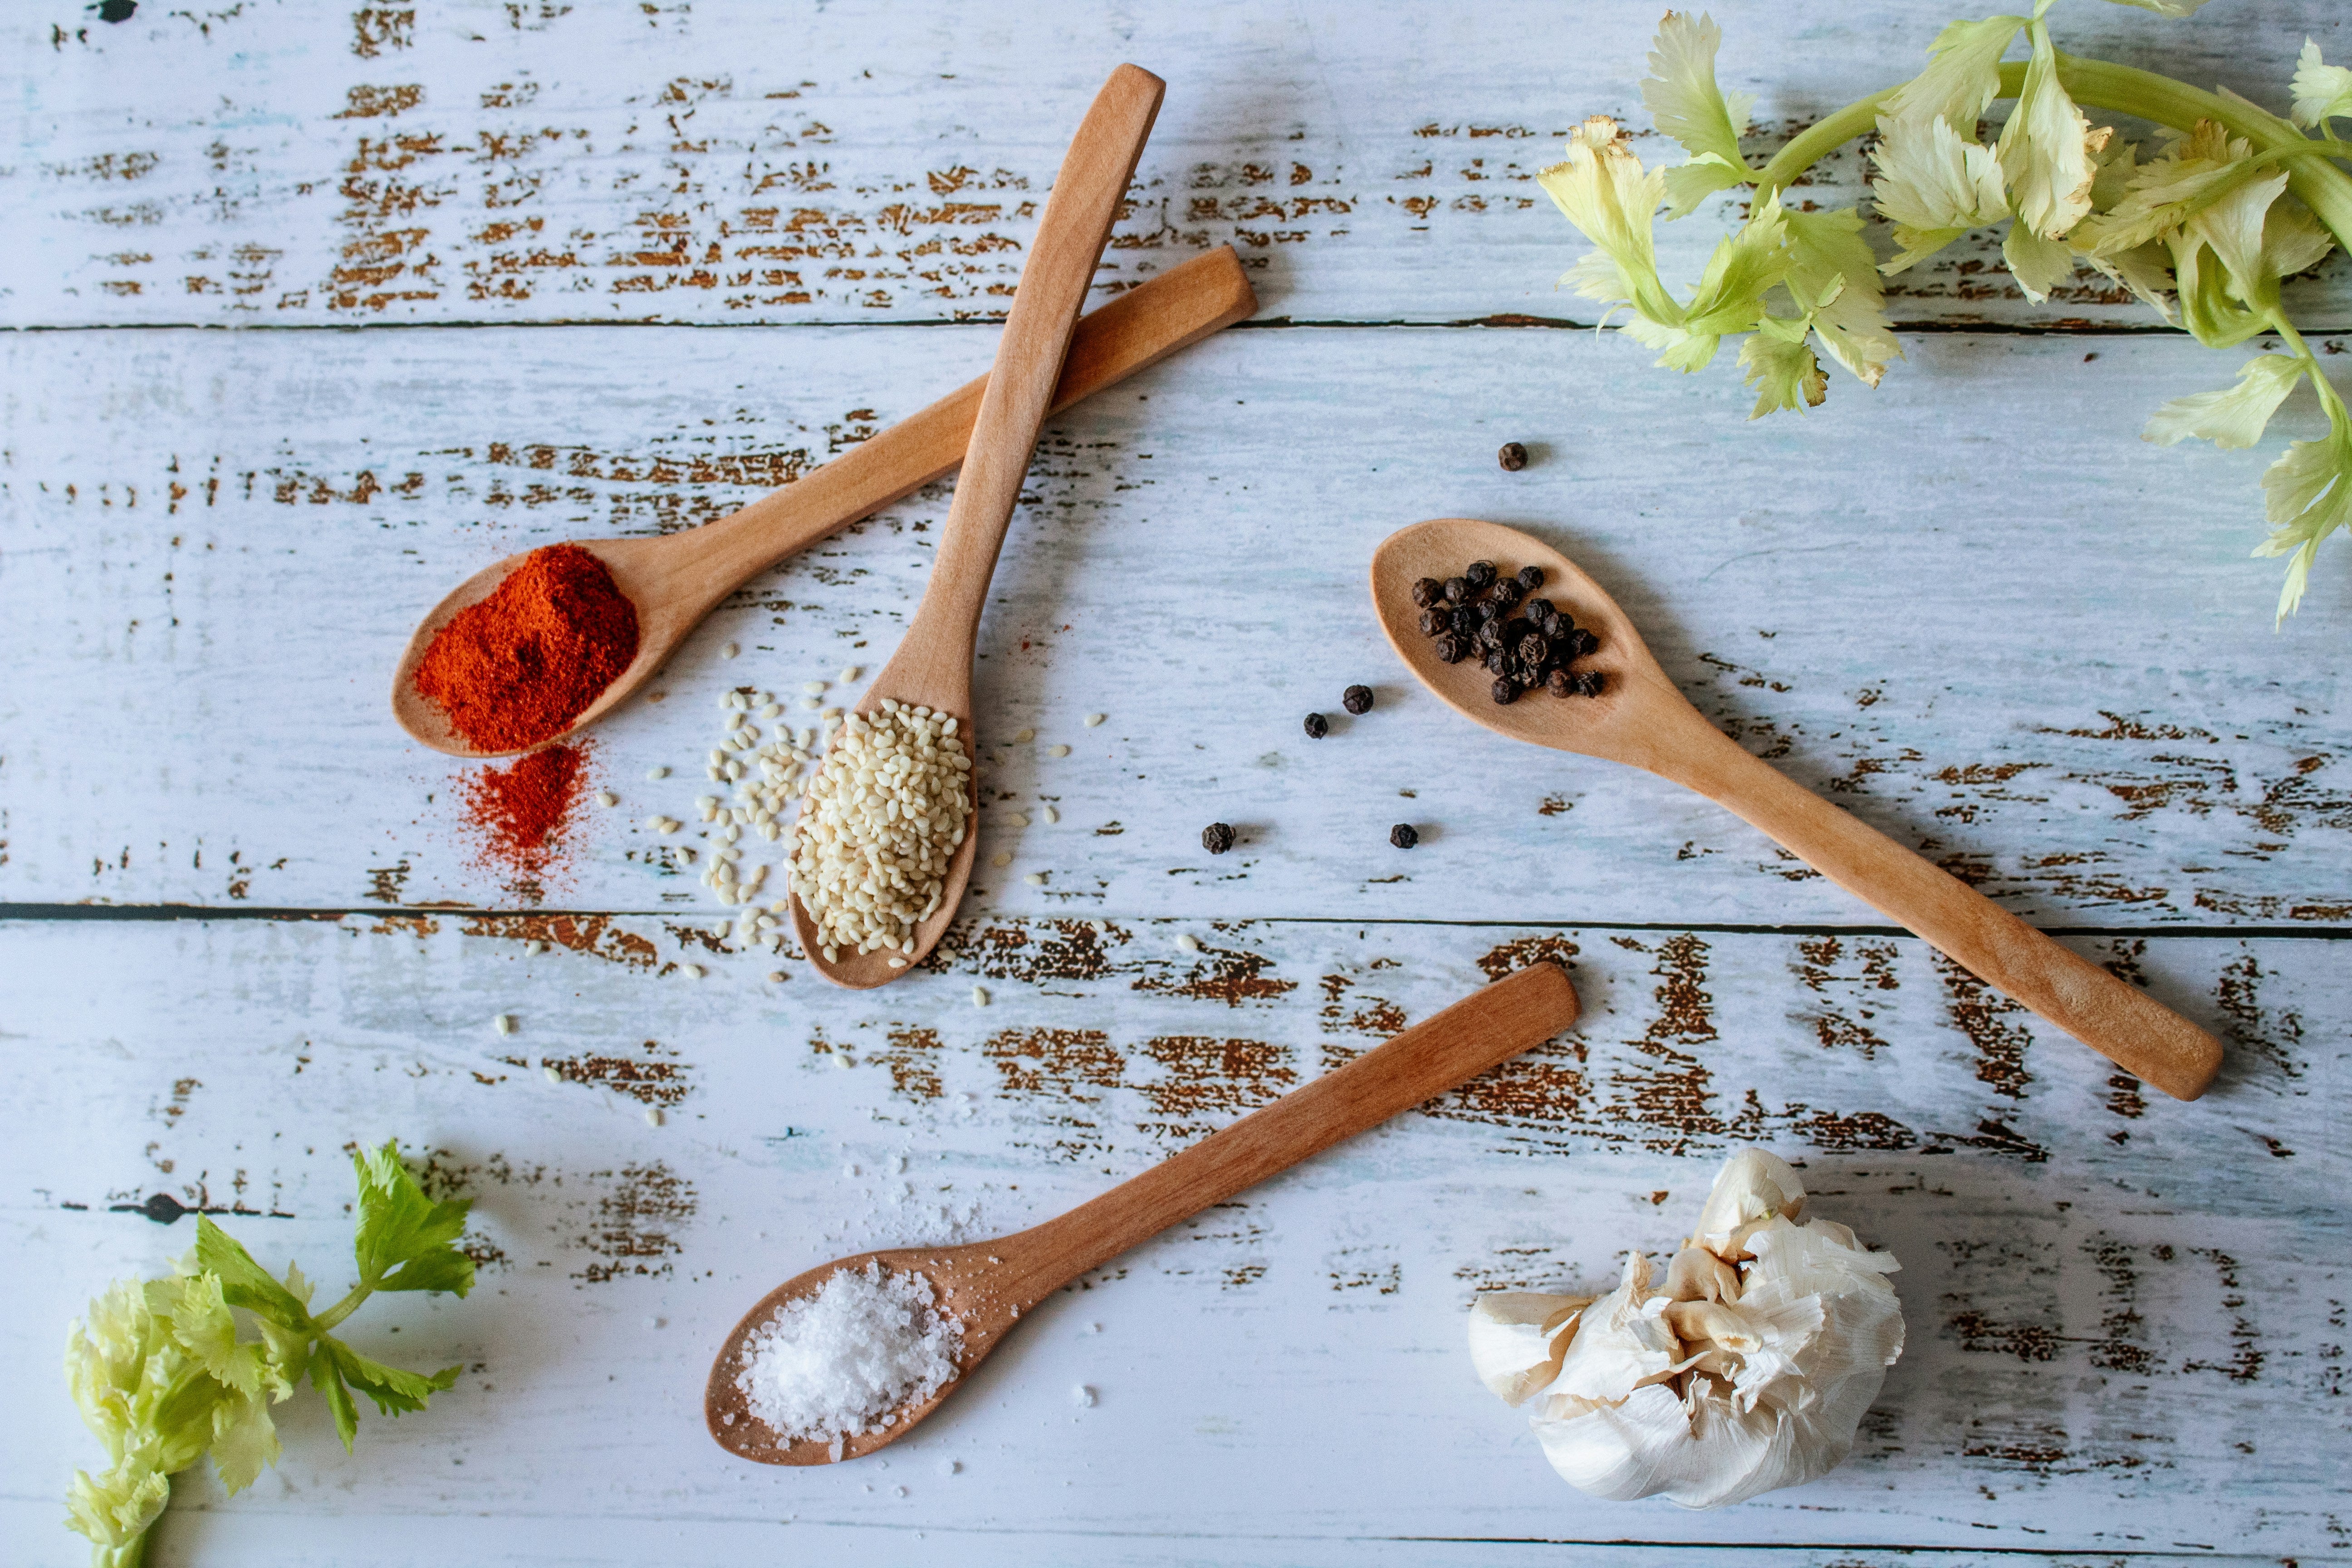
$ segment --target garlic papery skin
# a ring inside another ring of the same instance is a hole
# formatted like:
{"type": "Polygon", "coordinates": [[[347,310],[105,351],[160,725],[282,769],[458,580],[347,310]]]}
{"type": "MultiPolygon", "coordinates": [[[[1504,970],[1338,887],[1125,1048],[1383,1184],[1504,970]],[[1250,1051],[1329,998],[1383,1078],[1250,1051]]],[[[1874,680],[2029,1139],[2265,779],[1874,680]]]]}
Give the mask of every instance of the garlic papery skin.
{"type": "Polygon", "coordinates": [[[1617,1289],[1577,1310],[1580,1298],[1517,1292],[1483,1297],[1472,1307],[1472,1356],[1485,1383],[1511,1405],[1529,1404],[1530,1424],[1554,1468],[1582,1491],[1620,1500],[1658,1495],[1693,1509],[1719,1506],[1816,1479],[1845,1459],[1858,1425],[1905,1345],[1899,1301],[1886,1278],[1898,1268],[1892,1255],[1863,1248],[1847,1227],[1824,1218],[1795,1223],[1806,1202],[1800,1179],[1785,1162],[1757,1149],[1735,1153],[1717,1179],[1689,1243],[1672,1261],[1661,1289],[1644,1256],[1628,1253],[1617,1289]]]}

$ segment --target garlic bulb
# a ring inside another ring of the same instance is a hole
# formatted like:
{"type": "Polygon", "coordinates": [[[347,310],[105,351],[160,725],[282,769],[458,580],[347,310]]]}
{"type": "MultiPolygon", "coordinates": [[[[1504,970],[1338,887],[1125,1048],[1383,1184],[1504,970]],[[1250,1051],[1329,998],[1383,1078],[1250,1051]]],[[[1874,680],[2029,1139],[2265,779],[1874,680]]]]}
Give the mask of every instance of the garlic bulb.
{"type": "Polygon", "coordinates": [[[1717,1179],[1690,1238],[1656,1286],[1648,1258],[1629,1252],[1618,1287],[1601,1299],[1506,1291],[1481,1296],[1471,1309],[1469,1336],[1474,1366],[1486,1384],[1510,1405],[1529,1405],[1530,1423],[1554,1468],[1592,1496],[1625,1500],[1660,1494],[1690,1508],[1717,1507],[1816,1479],[1845,1459],[1859,1423],[1905,1343],[1900,1307],[1886,1276],[1898,1268],[1892,1255],[1863,1249],[1849,1228],[1822,1218],[1796,1224],[1806,1200],[1799,1176],[1785,1162],[1757,1149],[1735,1153],[1717,1179]]]}

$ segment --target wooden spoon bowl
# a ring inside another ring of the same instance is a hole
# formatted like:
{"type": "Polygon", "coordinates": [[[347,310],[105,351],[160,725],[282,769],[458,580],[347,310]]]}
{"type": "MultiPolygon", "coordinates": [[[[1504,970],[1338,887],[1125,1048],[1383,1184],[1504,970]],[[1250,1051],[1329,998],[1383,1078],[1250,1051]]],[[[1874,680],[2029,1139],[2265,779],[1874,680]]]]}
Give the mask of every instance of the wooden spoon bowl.
{"type": "Polygon", "coordinates": [[[897,1410],[887,1426],[846,1436],[837,1457],[856,1458],[896,1441],[940,1405],[1034,1306],[1072,1280],[1188,1217],[1556,1036],[1576,1021],[1579,1000],[1564,969],[1546,960],[1497,981],[1360,1057],[1092,1200],[1046,1223],[1000,1239],[951,1247],[904,1248],[856,1254],[806,1270],[769,1292],[738,1322],[715,1358],[706,1386],[706,1421],[714,1440],[740,1458],[769,1464],[822,1465],[837,1456],[827,1440],[784,1441],[754,1415],[740,1384],[755,1342],[782,1305],[815,1292],[838,1271],[878,1261],[887,1271],[920,1274],[931,1281],[937,1301],[961,1322],[962,1341],[956,1377],[929,1397],[897,1410]]]}
{"type": "Polygon", "coordinates": [[[1649,652],[1633,623],[1600,584],[1559,552],[1520,531],[1473,519],[1441,519],[1412,525],[1387,538],[1374,552],[1370,581],[1374,605],[1387,637],[1409,669],[1443,701],[1490,730],[1519,741],[1629,764],[1693,789],[1741,816],[1850,892],[1910,929],[1979,977],[2168,1094],[2191,1100],[2202,1094],[2219,1069],[2223,1051],[2213,1036],[1994,904],[1929,862],[1787,779],[1716,729],[1686,700],[1649,652]],[[1506,705],[1493,701],[1489,672],[1473,661],[1447,666],[1420,631],[1412,587],[1423,576],[1444,581],[1483,559],[1506,576],[1530,563],[1545,574],[1541,594],[1601,640],[1579,668],[1601,670],[1607,683],[1598,698],[1556,698],[1539,688],[1506,705]]]}

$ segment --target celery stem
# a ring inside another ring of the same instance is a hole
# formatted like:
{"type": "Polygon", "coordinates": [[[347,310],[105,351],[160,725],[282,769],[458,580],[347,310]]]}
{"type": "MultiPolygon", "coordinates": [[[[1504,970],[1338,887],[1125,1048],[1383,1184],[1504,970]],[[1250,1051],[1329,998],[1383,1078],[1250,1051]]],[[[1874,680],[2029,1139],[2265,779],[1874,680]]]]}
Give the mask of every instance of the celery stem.
{"type": "Polygon", "coordinates": [[[351,1292],[326,1311],[312,1318],[312,1326],[321,1333],[331,1331],[355,1310],[373,1290],[374,1287],[371,1284],[363,1282],[355,1286],[351,1292]]]}

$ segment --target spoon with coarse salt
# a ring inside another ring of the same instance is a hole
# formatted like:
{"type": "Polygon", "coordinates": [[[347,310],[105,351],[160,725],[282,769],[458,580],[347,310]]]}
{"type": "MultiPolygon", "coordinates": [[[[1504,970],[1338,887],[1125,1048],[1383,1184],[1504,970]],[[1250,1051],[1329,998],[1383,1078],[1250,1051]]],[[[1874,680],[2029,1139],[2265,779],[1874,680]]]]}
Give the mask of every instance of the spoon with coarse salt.
{"type": "Polygon", "coordinates": [[[1998,906],[1929,862],[1786,778],[1711,725],[1669,680],[1628,617],[1597,583],[1564,556],[1525,532],[1487,521],[1446,518],[1415,524],[1389,536],[1374,552],[1370,581],[1375,607],[1390,642],[1414,675],[1444,702],[1477,722],[1512,739],[1632,765],[1692,789],[1735,813],[1852,893],[1921,936],[1972,973],[2149,1083],[2182,1100],[2198,1099],[2219,1070],[2222,1047],[2211,1035],[1998,906]],[[1503,577],[1532,564],[1544,574],[1539,594],[1600,639],[1597,650],[1578,662],[1605,682],[1600,696],[1557,698],[1538,688],[1505,705],[1492,700],[1490,672],[1472,658],[1448,666],[1420,630],[1413,585],[1423,577],[1443,582],[1478,560],[1491,562],[1503,577]]]}
{"type": "Polygon", "coordinates": [[[864,1252],[812,1268],[770,1291],[737,1324],[713,1363],[705,1394],[707,1427],[718,1444],[740,1458],[769,1464],[814,1465],[863,1456],[893,1442],[940,1407],[1038,1301],[1165,1229],[1555,1037],[1576,1020],[1579,999],[1564,970],[1547,960],[1495,983],[1353,1060],[1066,1214],[1020,1233],[974,1244],[864,1252]],[[902,1347],[875,1330],[883,1314],[869,1315],[865,1334],[844,1333],[844,1312],[818,1324],[807,1321],[829,1288],[874,1300],[896,1284],[900,1300],[925,1293],[956,1332],[949,1341],[935,1322],[924,1331],[929,1349],[952,1344],[950,1357],[896,1408],[861,1412],[861,1430],[778,1432],[757,1408],[852,1406],[860,1378],[890,1351],[915,1348],[910,1330],[902,1347]],[[791,1331],[797,1313],[807,1342],[776,1347],[778,1331],[791,1331]],[[791,1385],[763,1388],[761,1376],[791,1385]]]}
{"type": "Polygon", "coordinates": [[[1120,65],[1097,95],[1057,173],[1000,341],[924,595],[898,648],[874,679],[822,768],[794,829],[792,912],[799,944],[823,976],[848,988],[875,988],[904,974],[937,944],[959,907],[977,852],[977,790],[968,762],[977,758],[971,675],[985,595],[1090,282],[1165,89],[1161,79],[1132,65],[1120,65]],[[846,939],[843,927],[878,911],[893,943],[871,933],[846,939]],[[840,747],[882,736],[848,771],[840,747]],[[806,875],[799,858],[805,846],[829,867],[825,875],[806,875]],[[908,821],[928,825],[929,843],[909,850],[908,821]],[[961,752],[961,780],[943,776],[961,752]],[[952,807],[959,792],[964,806],[959,825],[952,807]],[[946,854],[943,869],[923,857],[946,854]],[[947,847],[936,842],[961,828],[947,847]]]}

